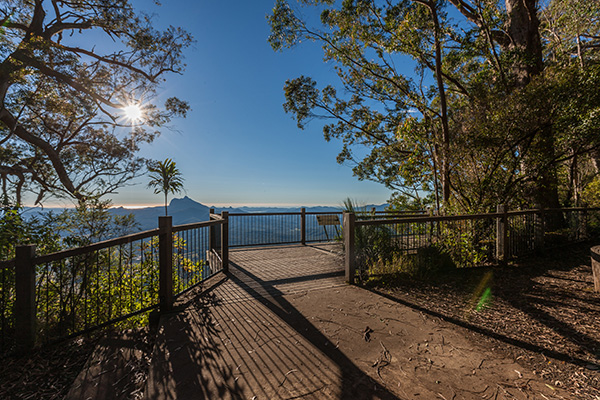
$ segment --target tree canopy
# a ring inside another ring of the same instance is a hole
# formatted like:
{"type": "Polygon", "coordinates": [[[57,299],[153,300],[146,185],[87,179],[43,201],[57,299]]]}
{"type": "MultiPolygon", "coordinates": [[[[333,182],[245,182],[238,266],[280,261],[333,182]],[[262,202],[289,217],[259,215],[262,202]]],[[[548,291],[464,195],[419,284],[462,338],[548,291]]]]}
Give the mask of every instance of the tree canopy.
{"type": "Polygon", "coordinates": [[[284,0],[277,0],[269,20],[271,27],[270,43],[275,50],[292,47],[308,39],[322,44],[325,61],[334,64],[340,80],[320,87],[311,77],[303,76],[285,82],[285,111],[291,113],[303,129],[312,118],[324,119],[323,133],[326,140],[339,139],[343,145],[337,161],[351,163],[356,177],[381,182],[394,191],[393,201],[405,204],[435,202],[440,206],[468,211],[491,210],[499,203],[521,206],[555,207],[561,204],[578,204],[583,189],[597,171],[600,142],[600,99],[596,89],[600,83],[599,51],[600,43],[600,3],[580,0],[508,0],[501,2],[490,0],[401,0],[393,1],[359,0],[300,0],[292,4],[284,0]],[[309,10],[320,12],[320,23],[311,24],[301,17],[309,10]]]}
{"type": "Polygon", "coordinates": [[[168,98],[162,108],[153,104],[166,74],[183,72],[183,50],[193,42],[191,36],[181,28],[170,27],[163,31],[153,28],[151,17],[135,12],[128,0],[88,0],[82,1],[44,0],[5,0],[0,6],[0,180],[3,197],[21,204],[23,193],[35,193],[37,204],[50,195],[71,197],[80,201],[110,193],[144,171],[146,161],[137,155],[140,144],[151,142],[158,134],[158,128],[168,123],[173,116],[184,116],[190,107],[178,98],[168,98]],[[129,107],[140,108],[142,118],[127,120],[123,111],[129,107]]]}

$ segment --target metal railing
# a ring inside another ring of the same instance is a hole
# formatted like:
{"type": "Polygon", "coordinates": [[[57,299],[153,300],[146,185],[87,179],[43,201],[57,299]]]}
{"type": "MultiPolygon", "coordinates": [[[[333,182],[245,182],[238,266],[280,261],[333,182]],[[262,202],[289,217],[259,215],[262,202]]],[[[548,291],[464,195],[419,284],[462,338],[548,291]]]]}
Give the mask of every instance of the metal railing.
{"type": "Polygon", "coordinates": [[[425,273],[447,267],[467,267],[500,263],[549,248],[588,239],[600,230],[600,208],[575,208],[517,211],[506,211],[500,205],[496,213],[450,216],[417,216],[398,218],[359,219],[353,214],[344,214],[344,237],[346,256],[346,280],[352,284],[357,274],[362,278],[366,276],[398,272],[425,273]]]}
{"type": "Polygon", "coordinates": [[[159,217],[159,228],[82,247],[36,257],[35,246],[18,246],[15,260],[0,263],[0,300],[2,307],[0,318],[0,349],[4,354],[19,348],[27,349],[37,344],[66,338],[117,323],[125,325],[138,324],[146,320],[148,312],[159,307],[168,311],[176,298],[209,277],[225,269],[228,263],[227,238],[227,213],[222,216],[211,216],[211,221],[172,227],[171,217],[159,217]],[[217,228],[223,234],[218,247],[215,241],[217,228]]]}
{"type": "Polygon", "coordinates": [[[263,213],[229,213],[229,220],[230,231],[229,241],[230,247],[236,247],[270,245],[298,243],[304,244],[314,242],[341,240],[342,224],[341,217],[343,212],[307,212],[303,207],[299,212],[263,213]],[[327,220],[320,218],[325,216],[332,216],[327,220]]]}
{"type": "Polygon", "coordinates": [[[233,247],[296,243],[301,242],[301,213],[285,212],[287,213],[276,213],[233,213],[229,214],[230,220],[230,246],[233,247]]]}
{"type": "Polygon", "coordinates": [[[19,246],[15,260],[0,261],[0,350],[4,353],[15,348],[29,348],[36,343],[53,341],[117,323],[125,325],[142,321],[152,309],[170,310],[176,298],[220,271],[227,271],[230,247],[330,241],[344,239],[346,255],[346,279],[352,283],[357,271],[361,274],[383,272],[402,263],[404,268],[415,268],[415,258],[436,267],[448,261],[458,266],[472,266],[499,262],[561,244],[585,239],[600,229],[599,209],[578,209],[507,211],[500,207],[496,213],[453,216],[432,216],[424,214],[397,214],[366,212],[355,214],[336,212],[308,212],[304,209],[296,213],[230,214],[224,212],[217,216],[212,209],[208,221],[172,227],[171,217],[159,217],[159,228],[82,247],[46,255],[36,256],[34,246],[19,246]]]}

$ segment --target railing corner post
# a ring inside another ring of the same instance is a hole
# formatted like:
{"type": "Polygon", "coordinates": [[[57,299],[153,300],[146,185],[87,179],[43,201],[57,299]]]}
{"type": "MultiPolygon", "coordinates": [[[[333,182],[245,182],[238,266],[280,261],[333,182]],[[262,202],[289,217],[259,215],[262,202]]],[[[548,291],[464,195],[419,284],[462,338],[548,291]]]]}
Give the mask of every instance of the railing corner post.
{"type": "Polygon", "coordinates": [[[222,265],[223,271],[226,274],[229,270],[229,212],[223,210],[221,214],[223,222],[221,233],[221,255],[223,266],[222,265]]]}
{"type": "Polygon", "coordinates": [[[27,352],[35,346],[36,318],[36,294],[35,290],[36,282],[36,278],[35,265],[33,261],[35,257],[36,245],[22,245],[16,247],[15,262],[15,274],[16,282],[15,293],[16,297],[15,302],[15,314],[16,342],[19,351],[27,352]]]}
{"type": "Polygon", "coordinates": [[[172,216],[159,216],[159,292],[160,312],[167,312],[172,310],[173,304],[173,244],[172,221],[172,216]]]}
{"type": "Polygon", "coordinates": [[[306,210],[303,206],[303,208],[301,208],[301,243],[302,245],[306,245],[306,210]]]}
{"type": "Polygon", "coordinates": [[[345,278],[347,283],[354,284],[356,271],[355,238],[355,213],[344,212],[343,217],[343,230],[345,254],[345,278]]]}

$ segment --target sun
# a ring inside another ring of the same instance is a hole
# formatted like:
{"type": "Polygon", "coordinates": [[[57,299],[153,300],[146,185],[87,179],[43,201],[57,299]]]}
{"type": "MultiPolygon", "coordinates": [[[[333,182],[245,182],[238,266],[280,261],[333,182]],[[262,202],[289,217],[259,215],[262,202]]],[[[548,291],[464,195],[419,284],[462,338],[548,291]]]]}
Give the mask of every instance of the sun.
{"type": "Polygon", "coordinates": [[[123,114],[124,112],[124,117],[133,123],[140,121],[143,117],[143,111],[140,105],[138,104],[132,103],[128,105],[127,105],[122,108],[123,114]]]}

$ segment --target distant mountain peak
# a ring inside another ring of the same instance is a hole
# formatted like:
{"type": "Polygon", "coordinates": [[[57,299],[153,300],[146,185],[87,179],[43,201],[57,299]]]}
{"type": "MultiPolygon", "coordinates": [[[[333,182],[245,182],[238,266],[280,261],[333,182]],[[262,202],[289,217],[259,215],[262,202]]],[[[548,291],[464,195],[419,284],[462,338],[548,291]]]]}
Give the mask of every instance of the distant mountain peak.
{"type": "Polygon", "coordinates": [[[187,205],[192,206],[200,205],[198,206],[203,206],[202,204],[190,198],[187,195],[182,198],[173,198],[169,204],[169,206],[177,205],[178,206],[187,205]]]}

